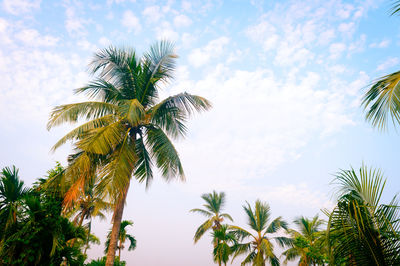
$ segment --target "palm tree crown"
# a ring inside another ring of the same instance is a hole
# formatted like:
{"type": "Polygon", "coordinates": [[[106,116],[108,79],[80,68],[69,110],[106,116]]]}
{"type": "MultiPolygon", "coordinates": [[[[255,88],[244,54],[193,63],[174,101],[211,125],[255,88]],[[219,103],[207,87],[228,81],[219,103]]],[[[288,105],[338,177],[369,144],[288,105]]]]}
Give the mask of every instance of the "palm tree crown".
{"type": "Polygon", "coordinates": [[[294,260],[299,257],[300,257],[299,265],[321,264],[323,265],[325,241],[324,240],[325,232],[320,229],[321,225],[323,225],[324,221],[318,218],[318,214],[311,219],[302,216],[294,220],[294,223],[298,226],[298,231],[291,229],[288,230],[292,238],[292,243],[290,248],[283,252],[282,256],[285,256],[285,262],[294,260]]]}
{"type": "Polygon", "coordinates": [[[149,51],[139,58],[134,50],[110,48],[102,50],[94,56],[94,60],[90,64],[91,74],[98,76],[85,87],[77,89],[75,93],[84,93],[92,100],[84,102],[62,105],[55,108],[51,114],[48,126],[49,128],[68,122],[76,122],[81,118],[89,121],[74,129],[58,141],[52,149],[56,149],[69,140],[74,141],[74,146],[77,151],[76,156],[66,171],[66,176],[71,176],[74,181],[67,196],[73,201],[83,192],[86,181],[95,172],[99,177],[98,192],[107,194],[111,198],[115,199],[115,206],[113,218],[114,225],[109,252],[107,256],[107,265],[112,265],[116,247],[116,243],[126,197],[132,175],[140,182],[144,182],[149,185],[153,177],[153,165],[158,167],[163,177],[168,180],[175,177],[184,178],[183,168],[178,154],[170,138],[176,139],[185,135],[186,131],[185,123],[190,115],[195,111],[202,111],[207,110],[212,106],[207,100],[199,96],[183,93],[160,100],[159,93],[160,85],[169,81],[173,76],[176,57],[173,45],[166,41],[161,41],[150,47],[149,51]]]}
{"type": "Polygon", "coordinates": [[[221,265],[223,262],[225,266],[229,259],[229,258],[233,251],[233,246],[237,243],[235,234],[234,233],[229,227],[228,225],[221,225],[221,227],[213,232],[212,234],[213,238],[213,243],[216,243],[213,252],[214,261],[219,263],[217,264],[221,265]]]}
{"type": "Polygon", "coordinates": [[[241,265],[252,264],[258,266],[263,266],[268,259],[271,265],[280,265],[279,260],[274,253],[274,246],[271,240],[274,239],[282,247],[291,243],[289,238],[276,236],[274,237],[270,235],[278,232],[279,229],[288,229],[287,224],[280,216],[269,223],[270,219],[270,208],[268,204],[257,200],[255,203],[254,211],[249,203],[243,207],[247,215],[248,224],[254,233],[237,226],[231,226],[231,228],[235,230],[238,240],[243,242],[236,245],[234,258],[239,255],[247,255],[241,265]]]}
{"type": "MultiPolygon", "coordinates": [[[[18,209],[21,203],[21,200],[28,194],[28,189],[24,188],[24,182],[19,179],[18,170],[15,166],[3,168],[0,174],[0,228],[2,233],[12,224],[16,222],[17,220],[18,209]]],[[[3,234],[1,233],[0,236],[3,234]]]]}
{"type": "Polygon", "coordinates": [[[221,228],[221,224],[225,218],[230,219],[228,220],[233,221],[232,217],[226,213],[221,213],[224,207],[225,203],[225,192],[217,193],[215,190],[211,193],[204,194],[200,197],[207,203],[203,205],[204,209],[192,209],[191,212],[197,212],[207,217],[208,218],[196,231],[194,238],[195,243],[203,236],[205,232],[212,228],[214,231],[221,228]]]}
{"type": "Polygon", "coordinates": [[[340,171],[337,175],[335,179],[339,185],[338,192],[339,199],[336,207],[329,215],[328,229],[328,243],[330,246],[330,262],[335,264],[342,263],[349,265],[400,265],[400,242],[399,240],[400,222],[398,202],[395,196],[389,204],[381,204],[380,201],[386,181],[380,171],[362,166],[357,172],[353,169],[340,171]]]}
{"type": "MultiPolygon", "coordinates": [[[[124,248],[124,243],[128,240],[129,240],[129,244],[128,251],[133,251],[136,247],[136,240],[132,235],[128,234],[126,228],[133,225],[133,222],[128,220],[124,220],[121,222],[118,239],[119,245],[118,243],[117,247],[119,254],[119,259],[121,260],[120,256],[121,252],[124,248]]],[[[111,231],[107,234],[107,239],[105,245],[105,252],[107,253],[109,247],[111,235],[111,231]]]]}

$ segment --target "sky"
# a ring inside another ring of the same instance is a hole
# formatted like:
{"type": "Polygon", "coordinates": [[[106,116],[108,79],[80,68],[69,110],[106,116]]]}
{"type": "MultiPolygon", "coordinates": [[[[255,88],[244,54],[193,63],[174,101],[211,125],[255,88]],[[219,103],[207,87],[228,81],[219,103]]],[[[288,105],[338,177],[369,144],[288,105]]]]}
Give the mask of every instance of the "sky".
{"type": "MultiPolygon", "coordinates": [[[[185,91],[206,97],[214,104],[209,112],[194,115],[188,124],[189,131],[187,137],[176,142],[186,175],[186,182],[173,181],[168,183],[157,177],[148,190],[136,181],[131,185],[123,218],[135,222],[130,232],[137,238],[137,248],[134,252],[122,251],[122,258],[132,265],[213,265],[211,238],[207,234],[194,246],[193,239],[194,231],[206,219],[188,210],[202,206],[201,194],[218,190],[227,194],[226,212],[231,214],[237,225],[247,227],[242,205],[260,199],[270,203],[272,218],[281,216],[289,222],[302,215],[311,217],[317,214],[324,218],[321,209],[333,207],[335,201],[333,179],[339,169],[359,168],[362,164],[382,169],[387,179],[384,201],[388,201],[400,190],[399,135],[393,127],[384,132],[374,129],[365,121],[363,110],[360,106],[362,95],[374,79],[399,69],[400,17],[390,15],[391,1],[372,0],[354,1],[326,0],[284,1],[241,0],[233,1],[131,1],[127,0],[85,1],[3,0],[0,5],[0,167],[15,165],[20,169],[20,176],[28,186],[59,161],[64,165],[71,146],[67,145],[54,153],[49,152],[52,145],[74,126],[69,124],[47,132],[46,125],[52,108],[57,105],[86,100],[83,95],[73,95],[73,89],[84,86],[91,78],[87,73],[87,65],[96,50],[110,46],[134,48],[140,54],[158,39],[173,40],[179,57],[174,81],[160,89],[163,97],[185,91]]],[[[102,256],[104,238],[110,226],[109,216],[107,221],[95,221],[94,233],[103,241],[101,245],[93,247],[89,252],[91,259],[102,256]]],[[[233,265],[240,265],[240,260],[235,260],[233,265]]]]}

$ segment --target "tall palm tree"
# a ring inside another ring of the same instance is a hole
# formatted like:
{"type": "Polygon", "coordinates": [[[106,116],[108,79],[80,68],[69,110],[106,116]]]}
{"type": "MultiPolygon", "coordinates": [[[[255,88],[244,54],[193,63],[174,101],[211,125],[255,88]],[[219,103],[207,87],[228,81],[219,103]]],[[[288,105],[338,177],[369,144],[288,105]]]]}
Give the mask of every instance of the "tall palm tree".
{"type": "Polygon", "coordinates": [[[300,258],[299,265],[302,266],[310,265],[324,264],[325,232],[321,230],[321,225],[323,225],[324,221],[318,218],[318,214],[311,219],[302,216],[294,220],[294,223],[298,226],[298,231],[293,229],[289,229],[288,231],[290,234],[293,242],[290,248],[289,248],[281,254],[286,257],[284,263],[300,258]]]}
{"type": "Polygon", "coordinates": [[[26,188],[24,188],[24,182],[19,179],[18,170],[15,166],[3,168],[0,173],[0,233],[0,239],[2,239],[4,234],[9,227],[17,222],[17,218],[18,210],[22,203],[22,199],[26,196],[29,190],[26,188]]]}
{"type": "Polygon", "coordinates": [[[330,257],[330,262],[336,265],[342,263],[349,265],[400,265],[400,216],[398,202],[395,196],[389,204],[381,204],[380,201],[386,181],[383,177],[381,171],[362,166],[357,172],[352,168],[349,170],[342,170],[336,175],[335,180],[338,185],[338,202],[336,206],[329,216],[328,227],[328,238],[330,257]]]}
{"type": "Polygon", "coordinates": [[[203,205],[204,209],[200,209],[198,208],[190,210],[190,212],[196,212],[202,214],[208,218],[204,223],[199,226],[195,233],[194,238],[195,243],[203,236],[205,232],[212,228],[214,231],[221,228],[221,224],[225,218],[226,218],[233,222],[232,218],[229,214],[225,213],[221,213],[225,205],[225,192],[217,193],[215,190],[211,193],[204,194],[200,197],[207,203],[203,205]]]}
{"type": "Polygon", "coordinates": [[[228,225],[221,225],[219,229],[215,230],[212,234],[213,238],[213,243],[216,243],[213,252],[214,261],[219,263],[217,264],[220,266],[224,263],[225,266],[229,259],[229,258],[233,252],[233,245],[237,243],[235,235],[232,230],[230,230],[228,225]]]}
{"type": "MultiPolygon", "coordinates": [[[[362,105],[366,111],[366,119],[371,122],[373,126],[385,130],[390,119],[394,124],[400,124],[400,71],[398,71],[379,78],[374,82],[364,96],[363,95],[362,105]]],[[[391,16],[400,12],[400,1],[393,1],[391,16]]]]}
{"type": "Polygon", "coordinates": [[[233,258],[234,259],[239,255],[246,255],[246,258],[242,261],[241,265],[251,264],[258,266],[265,266],[266,261],[269,261],[271,265],[280,265],[279,259],[277,257],[274,252],[274,246],[271,240],[275,240],[282,247],[291,243],[290,238],[279,236],[271,236],[271,234],[277,233],[279,229],[283,229],[288,230],[287,224],[280,216],[269,223],[270,217],[270,208],[268,204],[259,200],[256,200],[254,211],[249,203],[243,207],[247,215],[248,224],[253,231],[253,233],[247,230],[237,226],[231,226],[240,242],[235,247],[235,254],[233,258]]]}
{"type": "Polygon", "coordinates": [[[95,170],[100,177],[99,190],[105,191],[111,198],[115,199],[112,230],[106,265],[112,266],[117,246],[117,239],[126,198],[132,176],[149,186],[153,176],[152,168],[154,164],[159,168],[162,176],[167,180],[177,177],[184,179],[184,173],[178,153],[169,138],[175,139],[185,135],[187,129],[185,123],[190,115],[195,111],[202,111],[207,110],[212,106],[206,99],[185,92],[172,96],[160,101],[158,92],[161,84],[168,82],[173,76],[176,57],[173,45],[165,40],[151,46],[149,51],[139,58],[133,49],[118,49],[111,47],[96,53],[90,65],[91,74],[98,76],[86,86],[76,90],[76,93],[86,93],[92,101],[62,105],[55,108],[51,114],[48,125],[48,129],[67,122],[77,122],[80,117],[89,121],[74,129],[57,142],[52,149],[56,149],[69,140],[74,141],[74,146],[79,153],[72,164],[68,166],[70,175],[75,179],[72,192],[68,194],[70,198],[78,197],[79,191],[83,190],[84,184],[92,165],[96,165],[95,170]]]}
{"type": "MultiPolygon", "coordinates": [[[[126,220],[122,220],[119,232],[117,250],[118,248],[118,256],[121,261],[121,252],[123,248],[124,250],[124,243],[128,240],[129,240],[129,244],[128,251],[133,251],[136,247],[136,239],[131,235],[127,233],[126,227],[128,226],[132,226],[134,222],[126,220]]],[[[107,239],[105,244],[106,248],[105,249],[105,253],[107,253],[109,248],[111,235],[111,230],[107,236],[107,239]]]]}

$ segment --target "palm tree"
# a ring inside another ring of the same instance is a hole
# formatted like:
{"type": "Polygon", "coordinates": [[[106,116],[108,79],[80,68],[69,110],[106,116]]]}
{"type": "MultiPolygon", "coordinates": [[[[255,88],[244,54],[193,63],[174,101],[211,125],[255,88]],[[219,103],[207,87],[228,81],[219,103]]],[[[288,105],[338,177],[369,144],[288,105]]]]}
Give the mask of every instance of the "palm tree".
{"type": "Polygon", "coordinates": [[[77,122],[80,117],[89,121],[71,131],[54,145],[53,150],[59,147],[69,140],[74,141],[74,146],[78,152],[73,164],[69,165],[69,171],[75,180],[70,198],[77,197],[84,184],[92,165],[100,178],[99,189],[105,191],[111,198],[115,199],[112,230],[106,265],[111,266],[114,260],[118,234],[123,213],[125,201],[132,176],[149,186],[153,176],[152,168],[154,163],[159,169],[163,177],[167,180],[177,177],[184,179],[184,173],[178,153],[169,138],[175,139],[185,135],[187,129],[185,123],[190,115],[195,111],[204,111],[210,108],[211,104],[204,98],[186,93],[181,93],[159,101],[159,93],[160,85],[169,81],[172,77],[177,57],[174,53],[172,44],[166,41],[162,41],[151,46],[149,52],[138,58],[134,50],[110,48],[104,49],[95,55],[93,60],[90,64],[91,74],[98,75],[96,79],[83,88],[77,89],[75,93],[85,93],[93,100],[85,102],[62,105],[55,108],[52,113],[48,124],[49,128],[68,122],[77,122]]]}
{"type": "Polygon", "coordinates": [[[300,257],[299,265],[302,266],[310,265],[324,264],[324,251],[325,243],[324,238],[325,232],[320,229],[321,225],[323,225],[324,221],[318,218],[318,214],[311,219],[304,217],[300,217],[294,220],[294,222],[297,226],[299,230],[297,231],[293,229],[288,230],[292,238],[293,243],[290,248],[283,252],[282,256],[285,256],[285,263],[286,263],[300,257]]]}
{"type": "Polygon", "coordinates": [[[18,170],[15,166],[3,168],[0,173],[0,233],[0,239],[2,239],[4,234],[11,225],[16,223],[17,221],[18,210],[21,205],[23,199],[27,194],[29,190],[24,187],[24,182],[19,179],[18,170]]]}
{"type": "Polygon", "coordinates": [[[342,170],[336,175],[335,180],[338,185],[338,202],[336,206],[329,216],[327,237],[329,246],[330,258],[330,262],[335,265],[342,263],[349,265],[400,265],[400,219],[398,202],[395,196],[389,204],[381,204],[380,201],[386,182],[382,175],[381,171],[362,166],[357,173],[352,167],[350,170],[342,170]]]}
{"type": "Polygon", "coordinates": [[[233,251],[233,245],[237,243],[236,238],[234,233],[230,230],[228,225],[221,225],[219,229],[215,230],[212,234],[213,238],[213,243],[217,243],[216,244],[213,251],[214,261],[219,263],[217,264],[221,266],[223,262],[224,266],[228,262],[229,258],[233,251]]]}
{"type": "MultiPolygon", "coordinates": [[[[123,220],[120,227],[118,239],[119,244],[117,245],[118,253],[119,260],[121,260],[121,252],[123,248],[124,250],[124,244],[128,239],[130,243],[127,251],[133,251],[136,247],[136,239],[131,235],[127,233],[126,228],[128,226],[134,225],[132,221],[124,220],[123,220]]],[[[107,234],[107,239],[105,244],[106,248],[105,249],[105,253],[107,253],[109,248],[111,235],[111,231],[107,234]]]]}
{"type": "Polygon", "coordinates": [[[272,222],[268,224],[270,217],[270,208],[268,204],[257,200],[255,203],[254,211],[249,203],[243,207],[247,215],[248,224],[254,233],[237,226],[231,226],[239,241],[244,241],[246,242],[239,243],[234,247],[235,253],[233,260],[239,255],[247,255],[245,259],[242,261],[241,265],[252,264],[256,266],[264,266],[267,259],[271,265],[280,265],[279,260],[274,253],[274,246],[271,240],[277,241],[279,245],[283,247],[291,243],[290,238],[275,236],[269,236],[272,234],[277,233],[279,229],[288,229],[287,224],[281,217],[275,218],[272,222]]]}
{"type": "Polygon", "coordinates": [[[207,231],[211,228],[215,231],[221,228],[221,224],[225,218],[226,218],[233,222],[232,218],[229,214],[225,213],[220,213],[224,207],[225,203],[225,192],[217,193],[215,190],[211,193],[204,194],[200,197],[207,203],[203,205],[204,209],[198,209],[198,208],[190,210],[190,212],[197,212],[209,218],[202,224],[198,228],[195,233],[194,238],[195,244],[204,234],[207,231]]]}
{"type": "MultiPolygon", "coordinates": [[[[97,217],[101,219],[107,218],[103,212],[106,211],[111,210],[112,206],[109,202],[105,201],[102,197],[96,194],[96,188],[97,176],[94,175],[89,181],[86,185],[84,193],[80,195],[80,196],[75,203],[75,207],[70,212],[76,213],[74,221],[78,226],[82,226],[83,222],[85,219],[89,220],[87,227],[87,235],[86,242],[85,255],[88,247],[91,234],[91,226],[93,217],[97,217]]],[[[72,241],[72,245],[75,243],[72,241]]]]}
{"type": "MultiPolygon", "coordinates": [[[[374,82],[364,96],[363,95],[362,105],[366,111],[366,119],[371,122],[373,126],[382,129],[386,129],[389,119],[395,124],[400,124],[400,71],[398,71],[379,78],[374,82]]],[[[395,1],[393,4],[391,15],[398,14],[400,11],[400,1],[395,1]]]]}

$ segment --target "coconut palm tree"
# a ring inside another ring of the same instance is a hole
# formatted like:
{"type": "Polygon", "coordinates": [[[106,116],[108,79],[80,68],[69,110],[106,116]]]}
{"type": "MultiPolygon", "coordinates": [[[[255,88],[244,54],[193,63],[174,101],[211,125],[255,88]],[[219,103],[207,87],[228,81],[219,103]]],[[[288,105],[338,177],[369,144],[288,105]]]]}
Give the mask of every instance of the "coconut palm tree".
{"type": "Polygon", "coordinates": [[[275,240],[281,247],[288,245],[292,242],[289,238],[280,236],[271,236],[271,234],[275,234],[281,229],[288,230],[287,224],[280,216],[269,223],[270,219],[270,208],[268,204],[258,200],[255,203],[254,211],[249,203],[243,207],[246,213],[249,225],[253,233],[247,230],[237,226],[231,226],[238,239],[239,243],[234,247],[235,253],[233,259],[234,259],[239,255],[247,255],[241,264],[243,265],[250,264],[257,266],[264,266],[267,260],[272,265],[280,265],[279,259],[277,257],[274,252],[274,246],[271,240],[275,240]]]}
{"type": "Polygon", "coordinates": [[[290,234],[292,239],[292,246],[281,254],[286,257],[284,263],[300,258],[299,263],[300,266],[324,264],[325,235],[325,231],[321,230],[321,225],[323,225],[324,221],[318,218],[318,214],[311,219],[302,216],[294,220],[294,224],[296,224],[298,228],[298,231],[291,229],[287,230],[290,234]]]}
{"type": "Polygon", "coordinates": [[[233,245],[237,243],[235,235],[232,230],[230,230],[228,225],[221,225],[219,229],[215,230],[212,234],[213,238],[213,243],[216,243],[213,252],[214,261],[218,263],[219,266],[223,263],[225,266],[229,259],[229,258],[233,252],[233,245]]]}
{"type": "MultiPolygon", "coordinates": [[[[398,71],[379,78],[374,82],[364,96],[363,95],[362,105],[366,111],[366,119],[371,122],[373,126],[385,130],[390,119],[394,124],[400,124],[400,71],[398,71]]],[[[391,16],[400,12],[400,1],[394,1],[391,12],[391,16]]]]}
{"type": "MultiPolygon", "coordinates": [[[[119,232],[117,250],[118,248],[118,256],[121,261],[121,252],[124,248],[124,243],[128,240],[129,240],[129,244],[128,251],[133,251],[136,247],[136,239],[131,235],[127,233],[126,227],[128,226],[132,226],[133,222],[131,221],[125,220],[121,222],[121,224],[119,232]]],[[[107,253],[109,248],[111,236],[111,231],[107,234],[107,239],[105,245],[105,253],[107,253]]]]}
{"type": "Polygon", "coordinates": [[[338,185],[338,202],[333,211],[329,214],[328,229],[328,238],[330,257],[330,263],[337,265],[343,263],[346,265],[400,265],[400,219],[398,202],[395,196],[389,204],[381,204],[380,201],[386,181],[383,176],[380,170],[372,169],[362,166],[357,172],[352,168],[349,170],[342,170],[336,175],[335,180],[338,185]]]}
{"type": "Polygon", "coordinates": [[[24,182],[19,179],[18,170],[15,166],[3,168],[0,173],[0,233],[0,241],[3,237],[3,235],[11,225],[16,223],[17,221],[18,210],[22,203],[22,199],[26,196],[29,190],[26,188],[24,188],[24,182]]]}
{"type": "Polygon", "coordinates": [[[67,134],[54,145],[53,151],[71,139],[74,143],[74,148],[79,152],[73,163],[68,166],[70,175],[74,181],[68,198],[77,198],[82,191],[93,165],[100,179],[98,190],[108,194],[110,198],[115,199],[112,230],[106,265],[111,266],[114,260],[118,234],[123,213],[125,201],[132,176],[149,186],[153,176],[152,168],[154,164],[159,168],[162,176],[167,180],[177,177],[184,179],[184,173],[178,153],[170,140],[184,136],[187,130],[185,124],[189,116],[195,111],[201,111],[208,110],[211,106],[207,99],[184,92],[159,101],[159,90],[161,85],[169,81],[173,76],[176,57],[171,42],[161,41],[151,46],[149,51],[139,58],[134,50],[110,47],[95,54],[94,58],[90,64],[90,73],[98,76],[85,87],[76,90],[76,93],[86,93],[91,100],[85,102],[62,105],[55,108],[51,114],[48,125],[49,129],[58,125],[69,122],[76,122],[81,118],[89,121],[79,126],[67,134]]]}
{"type": "Polygon", "coordinates": [[[195,243],[203,236],[205,232],[212,228],[214,231],[221,228],[221,223],[223,222],[224,218],[228,219],[233,222],[232,218],[229,214],[225,213],[221,213],[224,207],[225,203],[225,192],[217,193],[215,190],[211,193],[203,194],[201,197],[206,203],[203,205],[204,209],[200,209],[198,208],[190,210],[190,212],[196,212],[202,214],[208,218],[204,223],[199,226],[195,233],[194,238],[195,243]]]}
{"type": "MultiPolygon", "coordinates": [[[[106,218],[104,211],[108,211],[112,209],[112,205],[96,193],[96,188],[97,176],[94,175],[90,178],[88,183],[86,184],[85,191],[76,201],[74,207],[70,212],[75,214],[74,223],[78,225],[78,226],[82,226],[84,219],[89,220],[86,226],[87,228],[87,235],[86,242],[85,255],[88,246],[91,235],[91,229],[92,219],[95,217],[102,219],[106,218]]],[[[72,245],[75,243],[72,241],[72,245]]]]}

